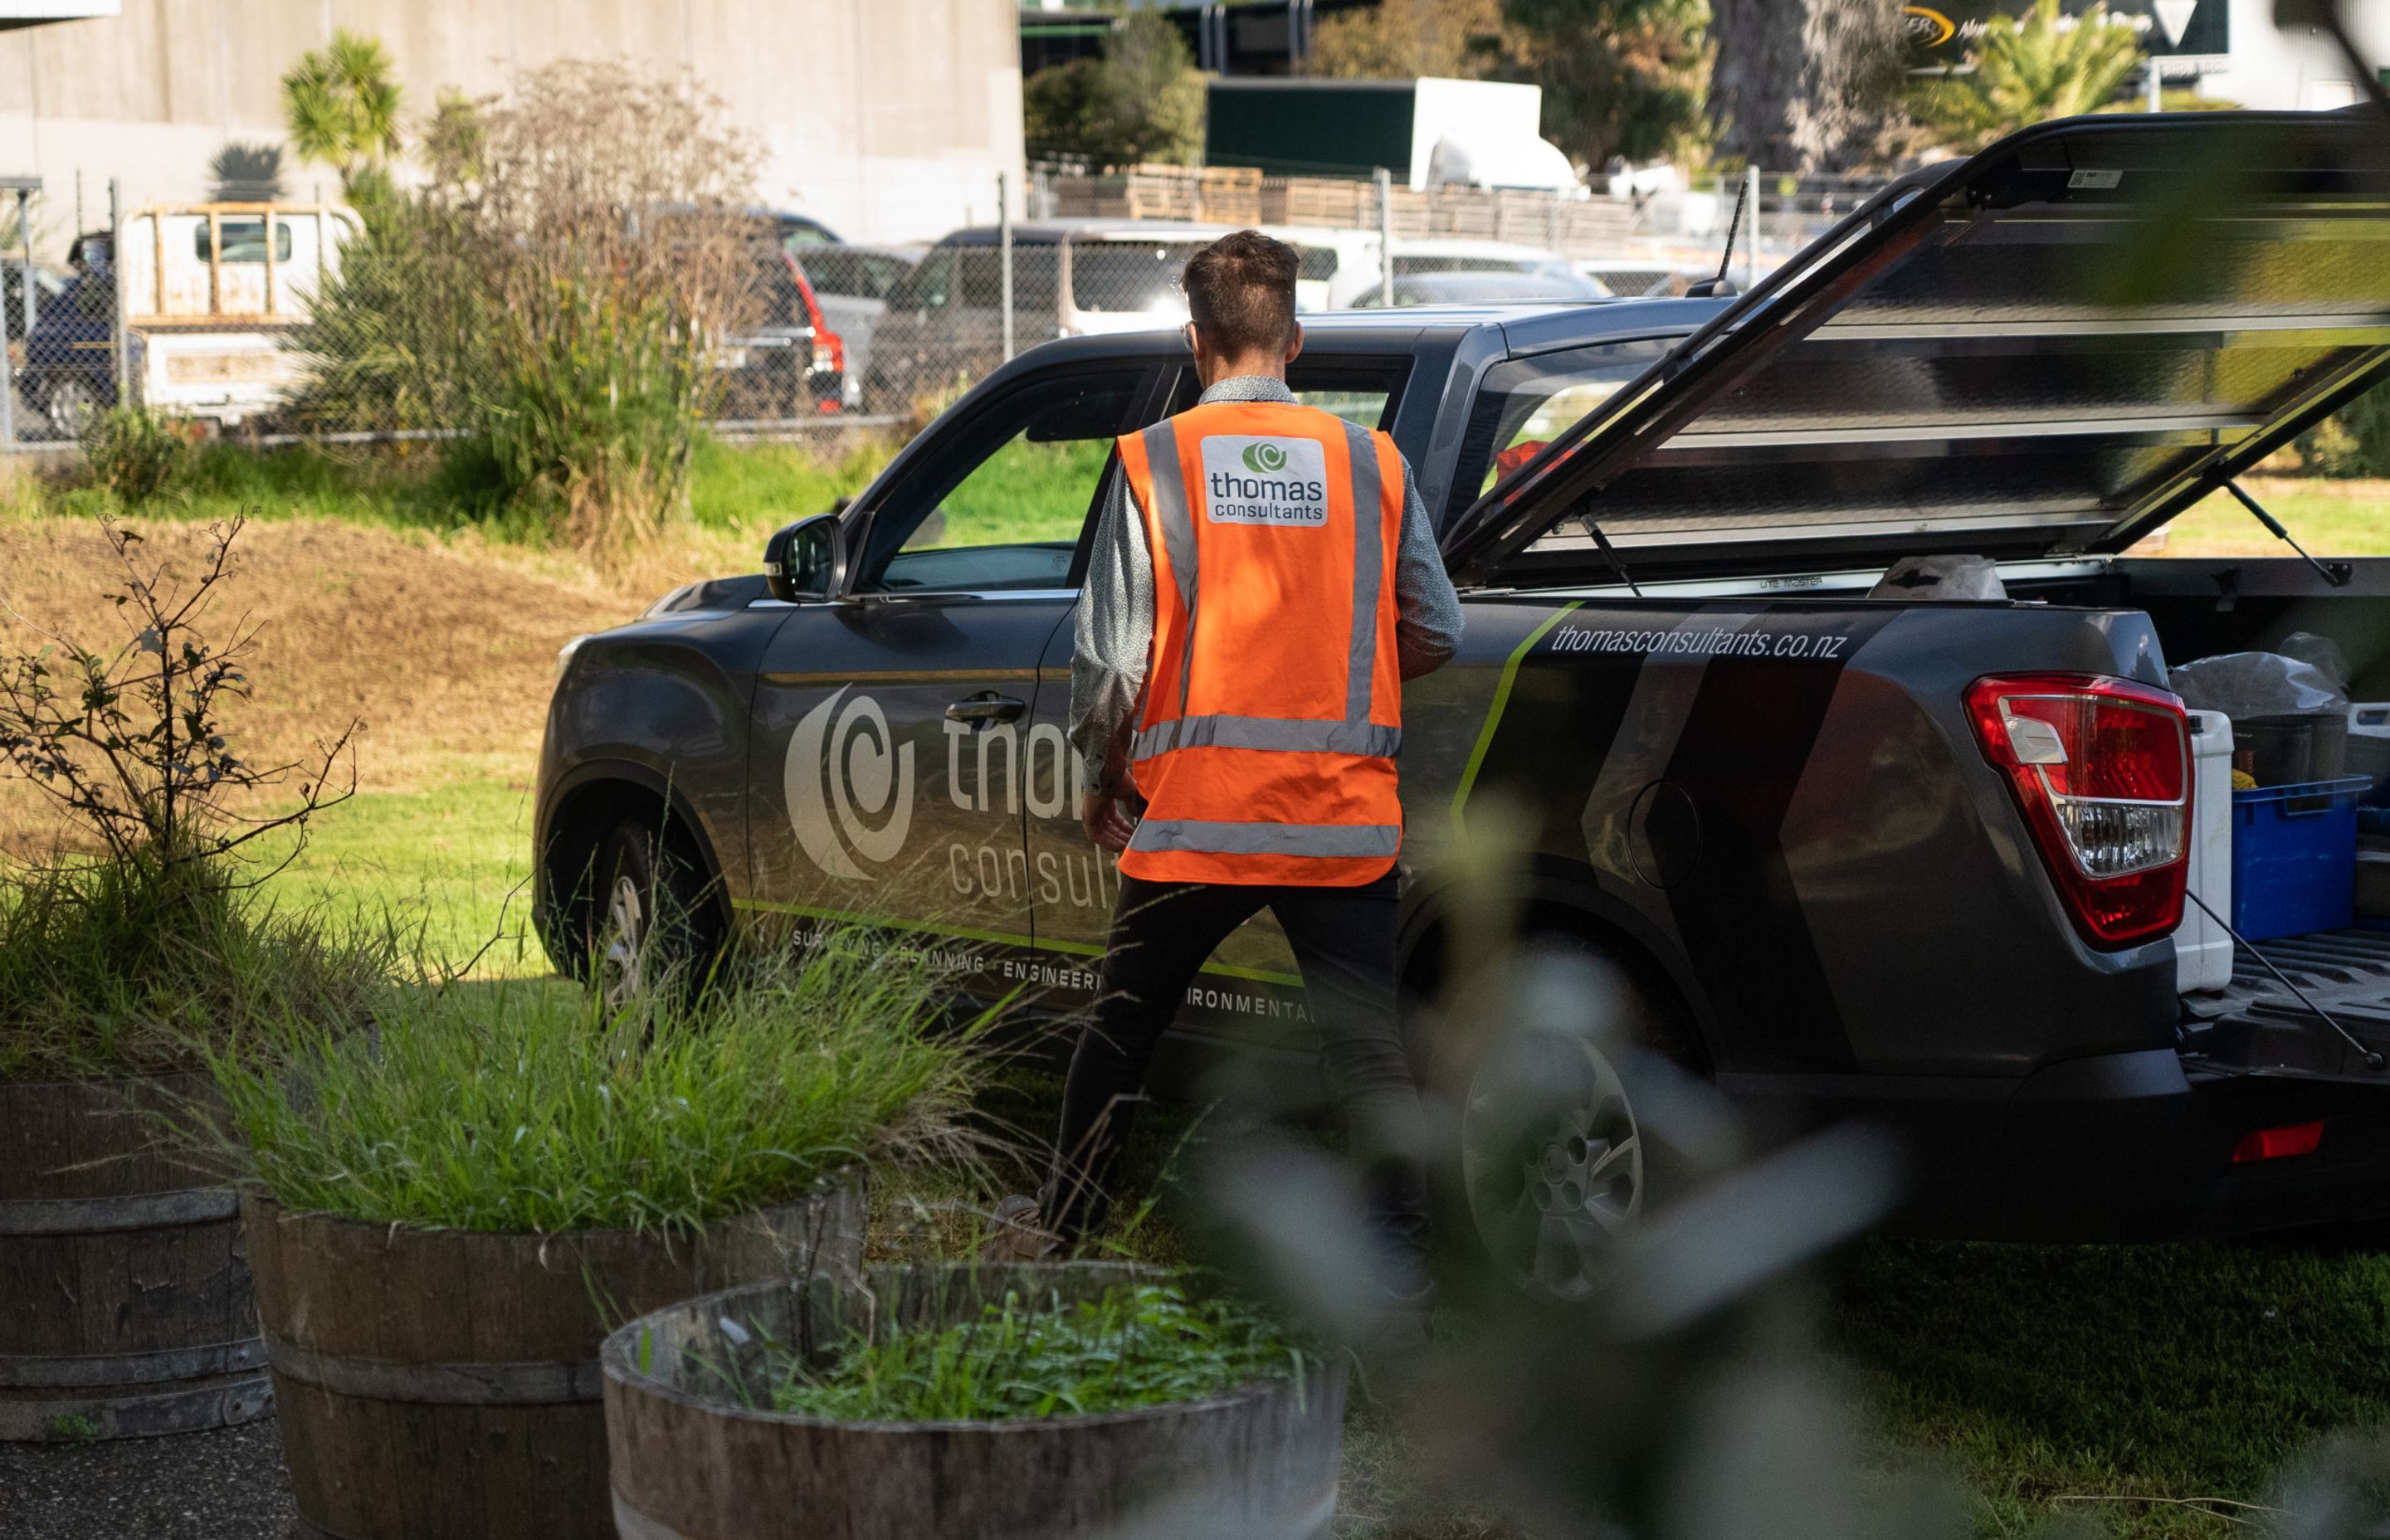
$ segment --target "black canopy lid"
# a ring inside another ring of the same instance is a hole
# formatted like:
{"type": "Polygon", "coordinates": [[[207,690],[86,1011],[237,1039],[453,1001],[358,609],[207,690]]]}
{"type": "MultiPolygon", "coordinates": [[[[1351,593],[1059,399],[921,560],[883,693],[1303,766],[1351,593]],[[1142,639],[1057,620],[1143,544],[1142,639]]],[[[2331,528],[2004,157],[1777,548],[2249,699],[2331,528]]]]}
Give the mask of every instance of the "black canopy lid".
{"type": "Polygon", "coordinates": [[[2331,113],[2118,114],[2061,120],[2015,135],[1970,160],[1917,173],[1888,187],[1580,420],[1453,520],[1444,544],[1456,572],[1480,582],[1518,582],[1600,565],[1589,518],[1637,577],[1861,564],[1926,550],[2024,557],[2122,550],[2390,372],[2390,123],[2369,107],[2331,113]]]}

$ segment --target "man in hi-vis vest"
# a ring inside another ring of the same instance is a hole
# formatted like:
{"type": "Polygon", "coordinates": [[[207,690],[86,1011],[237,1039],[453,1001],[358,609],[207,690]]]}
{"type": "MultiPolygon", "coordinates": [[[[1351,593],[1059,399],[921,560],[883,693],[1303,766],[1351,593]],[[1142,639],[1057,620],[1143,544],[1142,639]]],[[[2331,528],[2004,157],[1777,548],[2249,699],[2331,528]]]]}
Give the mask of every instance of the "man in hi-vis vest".
{"type": "Polygon", "coordinates": [[[1303,340],[1293,314],[1298,257],[1291,247],[1247,229],[1199,250],[1184,270],[1200,404],[1117,444],[1121,468],[1099,522],[1077,617],[1070,735],[1086,760],[1085,825],[1097,844],[1119,854],[1120,886],[1098,1003],[1071,1060],[1053,1166],[1042,1193],[999,1203],[990,1255],[1022,1259],[1068,1247],[1103,1218],[1109,1173],[1157,1044],[1208,956],[1239,924],[1267,906],[1283,928],[1301,969],[1331,1095],[1371,1183],[1372,1200],[1399,1271],[1414,1277],[1427,1226],[1420,1188],[1398,1148],[1418,1106],[1395,1018],[1396,869],[1404,826],[1396,791],[1402,682],[1445,664],[1458,644],[1462,615],[1407,468],[1389,437],[1297,402],[1284,377],[1303,340]]]}

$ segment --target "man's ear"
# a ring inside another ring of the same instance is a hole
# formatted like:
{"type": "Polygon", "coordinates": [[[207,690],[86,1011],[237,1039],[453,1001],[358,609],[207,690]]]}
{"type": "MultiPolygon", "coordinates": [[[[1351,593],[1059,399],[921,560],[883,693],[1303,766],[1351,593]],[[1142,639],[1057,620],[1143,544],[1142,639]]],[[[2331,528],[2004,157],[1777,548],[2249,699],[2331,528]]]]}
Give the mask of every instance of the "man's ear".
{"type": "Polygon", "coordinates": [[[1284,362],[1291,363],[1301,353],[1304,340],[1304,330],[1299,322],[1293,326],[1291,339],[1284,355],[1284,362]]]}

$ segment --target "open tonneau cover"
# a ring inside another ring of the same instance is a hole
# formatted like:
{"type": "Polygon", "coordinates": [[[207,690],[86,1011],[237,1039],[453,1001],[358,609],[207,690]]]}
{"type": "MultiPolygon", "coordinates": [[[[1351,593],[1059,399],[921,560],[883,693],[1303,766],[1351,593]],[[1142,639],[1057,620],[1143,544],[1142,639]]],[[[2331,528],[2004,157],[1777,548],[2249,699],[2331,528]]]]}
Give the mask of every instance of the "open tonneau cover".
{"type": "Polygon", "coordinates": [[[1456,518],[1445,540],[1455,571],[1481,583],[1531,582],[1604,565],[1588,518],[1636,577],[1855,566],[1928,550],[2022,558],[2122,550],[2390,370],[2390,121],[2362,107],[2334,113],[2122,114],[2062,120],[2018,134],[1970,160],[1904,177],[1767,279],[1456,518]]]}

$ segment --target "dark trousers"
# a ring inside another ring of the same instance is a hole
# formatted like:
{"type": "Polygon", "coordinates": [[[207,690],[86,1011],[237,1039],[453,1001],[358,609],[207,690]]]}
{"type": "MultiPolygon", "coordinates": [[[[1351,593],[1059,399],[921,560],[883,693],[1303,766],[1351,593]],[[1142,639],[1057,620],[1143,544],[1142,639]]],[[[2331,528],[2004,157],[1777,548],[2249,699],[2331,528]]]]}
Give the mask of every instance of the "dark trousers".
{"type": "Polygon", "coordinates": [[[1039,1200],[1041,1218],[1053,1232],[1073,1242],[1104,1221],[1111,1171],[1155,1050],[1203,963],[1234,929],[1266,906],[1274,913],[1295,953],[1321,1046],[1328,1086],[1384,1235],[1409,1263],[1423,1251],[1426,1239],[1424,1203],[1407,1152],[1419,1108],[1416,1084],[1406,1059],[1395,1013],[1396,876],[1393,873],[1359,888],[1155,883],[1123,876],[1093,1020],[1079,1036],[1070,1065],[1053,1166],[1039,1200]]]}

